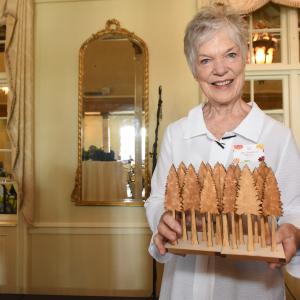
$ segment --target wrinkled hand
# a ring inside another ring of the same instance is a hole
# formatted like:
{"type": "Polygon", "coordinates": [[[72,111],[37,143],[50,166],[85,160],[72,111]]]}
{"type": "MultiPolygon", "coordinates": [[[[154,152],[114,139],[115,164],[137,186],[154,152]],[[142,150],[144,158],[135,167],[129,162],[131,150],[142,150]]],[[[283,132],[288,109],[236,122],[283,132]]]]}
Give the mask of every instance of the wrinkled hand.
{"type": "Polygon", "coordinates": [[[156,246],[158,250],[161,255],[165,255],[166,251],[165,244],[167,242],[175,242],[180,235],[181,237],[182,231],[182,229],[180,224],[177,220],[173,218],[172,214],[169,212],[165,212],[161,217],[157,229],[158,229],[158,233],[154,236],[154,243],[156,246]]]}
{"type": "MultiPolygon", "coordinates": [[[[276,232],[276,242],[278,243],[282,243],[286,258],[286,263],[289,263],[293,257],[296,253],[297,249],[299,249],[300,247],[300,229],[296,228],[294,225],[285,223],[279,226],[278,230],[276,232]]],[[[273,269],[282,266],[282,264],[276,263],[269,263],[270,268],[273,269]]]]}

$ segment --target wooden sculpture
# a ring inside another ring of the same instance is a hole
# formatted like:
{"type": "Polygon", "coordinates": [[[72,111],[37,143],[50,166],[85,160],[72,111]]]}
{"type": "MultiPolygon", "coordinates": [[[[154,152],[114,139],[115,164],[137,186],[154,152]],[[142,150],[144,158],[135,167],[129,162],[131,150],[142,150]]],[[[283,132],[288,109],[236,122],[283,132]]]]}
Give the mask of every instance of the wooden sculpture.
{"type": "MultiPolygon", "coordinates": [[[[180,189],[180,193],[182,196],[182,192],[183,190],[185,177],[187,169],[185,165],[182,161],[179,166],[177,171],[179,184],[180,189]]],[[[181,204],[182,209],[181,214],[182,234],[182,238],[183,240],[187,240],[187,233],[186,224],[185,209],[183,201],[183,199],[181,196],[182,206],[181,204]]]]}
{"type": "MultiPolygon", "coordinates": [[[[204,179],[208,171],[207,167],[202,161],[198,171],[198,177],[200,188],[201,191],[203,188],[204,183],[204,179]]],[[[207,236],[206,219],[205,214],[201,214],[202,233],[202,241],[207,241],[207,236]]]]}
{"type": "Polygon", "coordinates": [[[264,195],[262,204],[263,214],[266,216],[270,216],[271,218],[271,239],[272,251],[276,251],[275,229],[276,231],[276,217],[278,217],[282,215],[282,210],[280,198],[280,190],[279,192],[277,181],[272,170],[270,168],[266,176],[264,188],[264,195]]]}
{"type": "Polygon", "coordinates": [[[208,247],[212,247],[213,245],[212,241],[213,231],[212,218],[212,214],[216,214],[217,215],[219,214],[218,205],[217,193],[214,180],[213,179],[211,171],[208,169],[207,173],[204,180],[203,187],[201,192],[200,211],[202,213],[207,215],[207,243],[208,247]]]}
{"type": "Polygon", "coordinates": [[[199,210],[200,204],[200,186],[199,184],[197,175],[193,166],[190,164],[188,167],[185,177],[184,184],[184,188],[182,194],[183,201],[185,210],[190,210],[191,218],[191,228],[192,240],[192,244],[198,244],[197,230],[196,223],[196,210],[200,211],[199,210]]]}
{"type": "Polygon", "coordinates": [[[258,168],[251,171],[247,165],[241,170],[238,165],[230,165],[227,170],[220,164],[216,164],[213,168],[208,164],[201,163],[197,174],[192,164],[186,168],[182,162],[177,169],[171,166],[167,180],[165,199],[165,209],[171,211],[175,218],[176,212],[180,212],[184,231],[186,229],[185,222],[186,214],[190,212],[191,218],[191,233],[178,240],[178,244],[165,244],[170,252],[182,254],[192,253],[219,254],[226,256],[233,256],[241,258],[253,258],[276,262],[285,261],[285,257],[282,244],[276,244],[275,238],[276,220],[282,213],[279,188],[273,171],[267,166],[265,162],[261,162],[258,168]],[[243,230],[242,217],[247,218],[247,246],[243,242],[244,235],[243,230]],[[266,245],[266,229],[270,232],[268,219],[271,219],[271,246],[266,245]],[[202,219],[202,229],[196,225],[196,216],[202,219]],[[220,214],[222,218],[222,225],[217,225],[220,214]],[[239,216],[240,224],[236,220],[237,215],[239,216]],[[214,224],[216,229],[216,233],[214,237],[214,224]],[[220,241],[217,240],[220,235],[220,241]]]}
{"type": "Polygon", "coordinates": [[[217,194],[217,200],[218,204],[219,214],[216,215],[216,240],[217,244],[222,244],[222,235],[221,230],[222,232],[221,225],[221,213],[222,209],[221,205],[223,196],[224,184],[226,173],[226,171],[222,164],[217,163],[214,167],[213,170],[213,177],[215,182],[217,194]]]}
{"type": "Polygon", "coordinates": [[[235,202],[237,191],[237,180],[235,176],[235,171],[236,167],[234,165],[230,165],[227,171],[225,178],[223,197],[222,201],[223,213],[223,245],[226,246],[229,244],[228,237],[228,227],[227,214],[231,215],[230,216],[231,222],[231,245],[233,249],[237,248],[236,232],[235,221],[235,202]]]}
{"type": "Polygon", "coordinates": [[[246,164],[243,169],[239,181],[239,188],[236,200],[236,213],[239,215],[245,214],[247,217],[247,223],[248,237],[247,244],[249,252],[254,250],[253,236],[252,219],[251,215],[260,215],[260,207],[261,203],[258,199],[257,192],[252,174],[250,170],[246,164]]]}

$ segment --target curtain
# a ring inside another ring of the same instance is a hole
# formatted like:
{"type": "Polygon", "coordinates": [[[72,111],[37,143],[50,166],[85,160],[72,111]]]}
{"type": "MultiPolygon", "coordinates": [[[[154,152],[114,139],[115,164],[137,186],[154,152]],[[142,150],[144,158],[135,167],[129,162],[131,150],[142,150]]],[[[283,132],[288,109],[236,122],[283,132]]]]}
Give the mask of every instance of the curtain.
{"type": "Polygon", "coordinates": [[[33,84],[34,80],[33,73],[33,0],[0,0],[0,25],[6,25],[5,60],[5,65],[9,89],[7,110],[8,108],[7,128],[12,150],[12,171],[18,187],[18,191],[19,211],[29,225],[33,223],[33,211],[34,179],[33,154],[33,122],[34,118],[33,109],[34,104],[33,99],[33,84]]]}
{"type": "Polygon", "coordinates": [[[260,8],[269,2],[273,2],[274,3],[291,7],[299,7],[300,9],[300,0],[248,0],[203,0],[199,2],[201,2],[201,6],[209,5],[217,2],[218,3],[223,3],[228,4],[235,8],[237,10],[242,14],[247,14],[252,12],[260,8]]]}

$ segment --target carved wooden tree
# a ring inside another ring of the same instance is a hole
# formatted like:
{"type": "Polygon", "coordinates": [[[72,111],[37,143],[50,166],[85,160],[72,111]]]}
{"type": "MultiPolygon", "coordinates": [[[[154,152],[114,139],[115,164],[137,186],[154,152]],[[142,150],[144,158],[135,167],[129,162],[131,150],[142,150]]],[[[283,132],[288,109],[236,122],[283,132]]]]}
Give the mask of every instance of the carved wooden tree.
{"type": "Polygon", "coordinates": [[[184,185],[185,176],[187,169],[184,163],[182,162],[181,162],[178,167],[177,171],[179,184],[180,188],[182,189],[184,185]]]}
{"type": "Polygon", "coordinates": [[[269,171],[269,167],[266,165],[265,161],[261,161],[259,164],[259,167],[257,169],[258,173],[262,176],[263,179],[265,179],[269,171]]]}
{"type": "Polygon", "coordinates": [[[182,209],[182,202],[180,193],[180,189],[178,179],[177,173],[174,165],[172,164],[171,169],[170,167],[169,173],[167,179],[165,195],[165,208],[166,210],[171,211],[174,219],[176,218],[176,211],[180,212],[182,209]]]}
{"type": "Polygon", "coordinates": [[[213,170],[211,165],[208,163],[206,163],[207,172],[208,171],[212,172],[210,173],[213,174],[213,170]]]}
{"type": "MultiPolygon", "coordinates": [[[[224,183],[226,174],[226,171],[223,165],[219,163],[218,163],[214,166],[213,171],[213,177],[215,182],[217,194],[219,213],[223,212],[222,211],[222,200],[224,187],[224,183]]],[[[221,230],[222,232],[221,225],[221,215],[219,214],[217,215],[216,216],[216,241],[218,245],[222,244],[222,235],[221,230]]]]}
{"type": "MultiPolygon", "coordinates": [[[[242,220],[242,216],[240,215],[235,215],[235,222],[236,232],[236,236],[238,236],[239,245],[240,244],[244,244],[243,226],[242,220]]],[[[235,166],[235,177],[237,181],[237,185],[238,185],[239,179],[241,175],[241,170],[239,165],[237,163],[235,166]]]]}
{"type": "Polygon", "coordinates": [[[188,167],[184,182],[184,186],[182,194],[184,206],[185,210],[190,210],[191,214],[191,224],[192,240],[192,244],[197,244],[198,242],[197,234],[196,219],[196,210],[199,210],[200,204],[200,188],[197,175],[193,166],[190,164],[188,167]]]}
{"type": "MultiPolygon", "coordinates": [[[[208,171],[206,164],[202,161],[198,171],[198,177],[200,188],[201,191],[202,189],[204,184],[204,180],[206,175],[208,171]]],[[[205,214],[201,214],[202,233],[202,241],[207,241],[207,234],[206,219],[205,214]]]]}
{"type": "MultiPolygon", "coordinates": [[[[181,162],[177,170],[178,177],[180,190],[180,194],[182,195],[184,184],[185,177],[187,169],[186,168],[185,164],[182,162],[181,162]]],[[[182,226],[182,238],[183,240],[187,240],[186,220],[186,217],[184,207],[183,199],[181,196],[182,204],[181,218],[182,226]]]]}
{"type": "Polygon", "coordinates": [[[269,171],[266,176],[265,184],[264,189],[264,194],[262,206],[264,216],[271,216],[272,221],[271,224],[272,228],[271,229],[271,236],[272,244],[271,249],[272,251],[276,251],[276,242],[275,238],[276,222],[276,217],[278,217],[282,215],[282,204],[280,198],[280,192],[279,190],[277,181],[273,172],[270,168],[269,171]]]}
{"type": "MultiPolygon", "coordinates": [[[[269,168],[265,162],[266,161],[261,161],[258,168],[257,169],[258,173],[260,174],[263,179],[264,183],[266,178],[266,177],[269,171],[269,168]]],[[[265,233],[266,239],[269,239],[271,236],[269,224],[268,219],[268,217],[262,215],[263,220],[265,225],[264,224],[265,229],[265,233]]]]}
{"type": "Polygon", "coordinates": [[[206,175],[201,193],[200,209],[200,213],[207,214],[207,237],[208,241],[207,244],[210,248],[212,245],[212,224],[211,215],[214,214],[219,214],[218,206],[217,193],[212,173],[209,170],[206,175]]]}
{"type": "Polygon", "coordinates": [[[237,246],[236,236],[235,223],[235,204],[237,193],[237,180],[235,176],[235,166],[231,164],[228,168],[226,173],[224,187],[222,203],[223,211],[223,245],[227,247],[229,243],[228,236],[228,227],[227,214],[229,214],[231,218],[231,247],[236,250],[237,246]]]}
{"type": "Polygon", "coordinates": [[[169,173],[167,179],[166,189],[165,196],[165,209],[171,211],[174,218],[175,218],[175,212],[178,211],[180,212],[182,210],[181,201],[180,190],[178,178],[176,170],[174,165],[172,164],[171,169],[170,167],[169,173]]]}
{"type": "Polygon", "coordinates": [[[248,251],[254,251],[253,237],[253,233],[251,215],[260,215],[261,206],[260,208],[261,203],[258,199],[257,192],[254,180],[251,172],[247,165],[243,169],[239,181],[239,189],[237,194],[236,203],[236,212],[239,216],[243,214],[247,215],[247,220],[248,240],[247,247],[248,251]]]}
{"type": "Polygon", "coordinates": [[[205,177],[208,170],[207,167],[207,165],[202,161],[199,168],[198,173],[198,177],[199,183],[202,189],[203,186],[205,177]]]}
{"type": "Polygon", "coordinates": [[[235,170],[234,174],[235,172],[235,177],[237,180],[238,181],[241,174],[241,170],[239,165],[237,165],[239,164],[235,165],[235,170]]]}
{"type": "MultiPolygon", "coordinates": [[[[256,168],[253,172],[253,176],[255,183],[258,195],[258,199],[262,202],[263,200],[263,196],[264,184],[265,180],[264,179],[260,174],[256,168]]],[[[266,237],[265,228],[264,217],[261,215],[258,217],[260,225],[261,241],[261,247],[264,248],[266,247],[266,237]]],[[[255,237],[259,234],[255,231],[258,231],[257,224],[257,222],[255,222],[255,228],[254,226],[255,233],[255,237]]]]}

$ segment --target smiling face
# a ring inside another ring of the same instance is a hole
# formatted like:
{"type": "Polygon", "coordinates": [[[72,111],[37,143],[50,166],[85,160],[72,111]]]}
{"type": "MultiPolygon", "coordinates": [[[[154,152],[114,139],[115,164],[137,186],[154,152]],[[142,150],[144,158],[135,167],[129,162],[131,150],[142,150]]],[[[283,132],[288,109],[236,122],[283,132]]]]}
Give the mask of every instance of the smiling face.
{"type": "Polygon", "coordinates": [[[240,49],[227,33],[229,29],[223,29],[213,34],[213,36],[207,41],[201,44],[198,49],[197,68],[197,74],[196,78],[203,92],[211,103],[214,103],[220,105],[229,104],[241,99],[241,94],[244,83],[244,72],[245,66],[240,49]]]}

